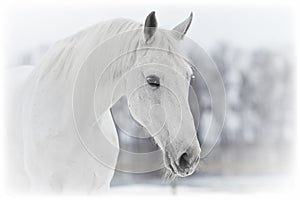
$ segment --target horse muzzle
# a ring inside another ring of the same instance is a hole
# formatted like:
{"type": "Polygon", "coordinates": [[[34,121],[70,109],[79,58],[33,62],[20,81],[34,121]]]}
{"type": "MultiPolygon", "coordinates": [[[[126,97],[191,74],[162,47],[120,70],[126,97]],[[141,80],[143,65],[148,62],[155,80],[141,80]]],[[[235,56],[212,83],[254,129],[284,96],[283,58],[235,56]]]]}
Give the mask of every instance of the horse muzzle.
{"type": "Polygon", "coordinates": [[[167,169],[168,169],[174,174],[181,177],[185,177],[190,175],[194,172],[198,165],[200,160],[200,152],[201,151],[190,148],[188,150],[175,159],[174,158],[171,153],[166,150],[165,155],[165,164],[167,169]]]}

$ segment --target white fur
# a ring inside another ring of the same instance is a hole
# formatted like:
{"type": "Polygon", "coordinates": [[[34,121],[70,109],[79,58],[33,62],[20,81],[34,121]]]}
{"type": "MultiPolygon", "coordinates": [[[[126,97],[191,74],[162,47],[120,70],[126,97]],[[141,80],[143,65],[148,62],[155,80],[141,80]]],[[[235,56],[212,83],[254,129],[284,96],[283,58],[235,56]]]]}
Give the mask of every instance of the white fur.
{"type": "Polygon", "coordinates": [[[66,193],[67,192],[96,192],[104,188],[108,188],[113,175],[118,155],[118,139],[109,108],[124,95],[128,97],[129,108],[135,118],[152,134],[161,126],[164,119],[160,109],[156,111],[157,118],[153,118],[152,123],[145,117],[148,111],[142,108],[151,108],[159,99],[168,114],[166,123],[160,136],[153,136],[163,151],[173,158],[175,163],[179,156],[186,151],[189,145],[193,146],[196,157],[200,152],[200,148],[196,138],[192,115],[189,110],[188,99],[189,78],[192,72],[190,68],[176,53],[180,54],[176,38],[164,30],[158,30],[151,44],[143,43],[141,24],[126,19],[117,19],[100,23],[56,43],[32,72],[24,85],[22,96],[21,117],[18,121],[23,124],[16,126],[21,127],[24,149],[24,160],[25,168],[32,190],[39,191],[66,193]],[[146,84],[144,76],[155,73],[161,77],[162,85],[171,89],[175,94],[166,93],[162,91],[159,95],[152,95],[152,89],[146,84]],[[108,161],[108,166],[100,162],[92,156],[82,143],[82,140],[87,142],[89,148],[98,153],[96,157],[108,161]],[[135,52],[121,59],[107,68],[112,59],[131,51],[135,52]],[[140,92],[133,94],[134,88],[144,85],[140,92]],[[129,69],[131,73],[121,78],[129,69]],[[163,49],[151,51],[147,48],[163,49]],[[79,140],[78,134],[84,137],[79,140]],[[144,97],[148,101],[141,101],[144,97]],[[136,51],[138,47],[142,51],[136,51]],[[136,69],[135,66],[143,66],[136,69]],[[172,141],[172,145],[166,144],[172,141]],[[93,92],[96,87],[95,96],[93,92]]]}

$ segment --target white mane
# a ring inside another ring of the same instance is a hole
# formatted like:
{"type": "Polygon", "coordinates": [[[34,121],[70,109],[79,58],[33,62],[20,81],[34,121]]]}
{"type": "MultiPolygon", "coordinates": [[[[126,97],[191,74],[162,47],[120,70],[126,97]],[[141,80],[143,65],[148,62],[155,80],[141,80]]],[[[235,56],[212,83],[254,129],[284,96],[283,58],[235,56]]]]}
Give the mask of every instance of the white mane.
{"type": "Polygon", "coordinates": [[[39,65],[39,75],[41,79],[46,77],[54,73],[59,77],[67,77],[74,73],[86,58],[93,49],[104,41],[120,33],[141,28],[143,24],[140,24],[131,20],[123,19],[113,19],[115,20],[104,21],[90,27],[71,36],[61,40],[55,43],[46,54],[39,65]]]}

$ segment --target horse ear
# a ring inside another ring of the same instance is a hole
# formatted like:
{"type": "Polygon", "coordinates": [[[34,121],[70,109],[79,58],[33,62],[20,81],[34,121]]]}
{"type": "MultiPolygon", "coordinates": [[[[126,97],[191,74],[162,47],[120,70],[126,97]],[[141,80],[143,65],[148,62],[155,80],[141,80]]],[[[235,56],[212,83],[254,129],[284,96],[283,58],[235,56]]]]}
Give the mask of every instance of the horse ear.
{"type": "Polygon", "coordinates": [[[144,37],[146,41],[146,42],[150,40],[154,35],[156,31],[157,27],[157,21],[155,16],[155,12],[153,10],[147,17],[145,21],[144,30],[144,37]]]}
{"type": "Polygon", "coordinates": [[[176,26],[177,27],[172,28],[174,29],[172,30],[176,32],[176,36],[178,39],[182,39],[186,33],[189,28],[192,21],[193,15],[192,11],[190,15],[185,21],[184,21],[176,26]]]}

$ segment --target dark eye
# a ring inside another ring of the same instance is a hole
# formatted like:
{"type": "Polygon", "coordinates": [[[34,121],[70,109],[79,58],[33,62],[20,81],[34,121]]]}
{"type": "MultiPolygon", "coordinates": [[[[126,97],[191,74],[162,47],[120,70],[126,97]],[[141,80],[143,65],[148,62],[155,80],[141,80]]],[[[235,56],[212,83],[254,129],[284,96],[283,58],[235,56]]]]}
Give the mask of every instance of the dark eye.
{"type": "Polygon", "coordinates": [[[154,75],[151,75],[146,78],[148,84],[153,87],[159,87],[160,86],[160,82],[159,77],[158,77],[154,75]]]}

